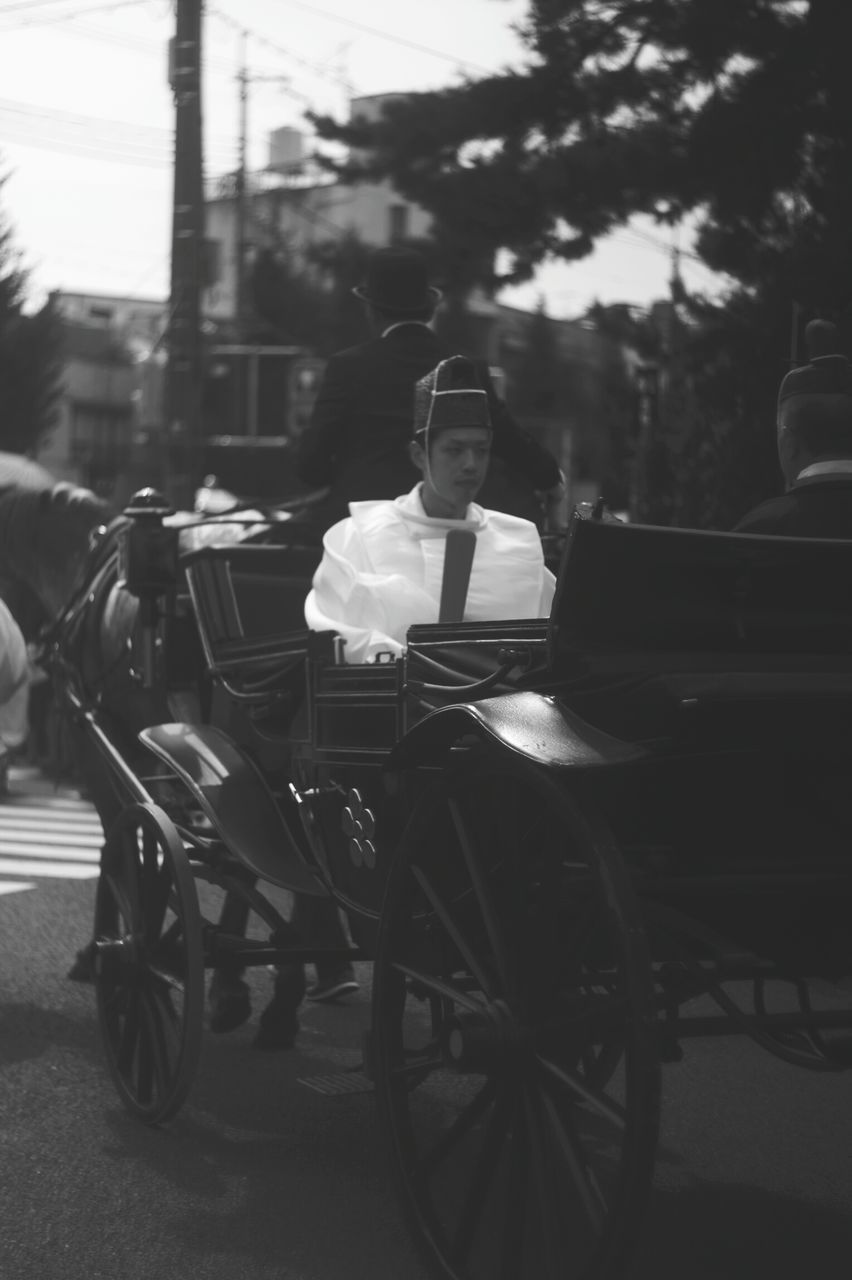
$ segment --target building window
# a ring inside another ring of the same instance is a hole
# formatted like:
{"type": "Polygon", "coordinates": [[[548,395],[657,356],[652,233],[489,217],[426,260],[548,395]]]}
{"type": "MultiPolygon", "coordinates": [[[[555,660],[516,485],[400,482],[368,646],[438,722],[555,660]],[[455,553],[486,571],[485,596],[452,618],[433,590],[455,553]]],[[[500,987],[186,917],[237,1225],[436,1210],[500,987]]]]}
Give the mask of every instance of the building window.
{"type": "Polygon", "coordinates": [[[406,239],[409,233],[409,206],[403,203],[395,203],[388,206],[389,225],[388,230],[388,239],[390,244],[395,244],[406,239]]]}

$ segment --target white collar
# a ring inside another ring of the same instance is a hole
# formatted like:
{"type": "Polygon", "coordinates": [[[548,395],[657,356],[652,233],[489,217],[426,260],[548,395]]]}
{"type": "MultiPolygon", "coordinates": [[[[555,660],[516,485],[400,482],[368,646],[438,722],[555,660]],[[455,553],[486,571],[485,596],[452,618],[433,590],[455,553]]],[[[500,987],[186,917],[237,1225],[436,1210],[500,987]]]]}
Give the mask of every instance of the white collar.
{"type": "Polygon", "coordinates": [[[852,474],[852,459],[832,459],[811,464],[799,472],[794,483],[809,479],[835,475],[852,474]]]}
{"type": "Polygon", "coordinates": [[[469,504],[464,518],[434,517],[428,515],[423,506],[421,495],[421,486],[422,482],[418,482],[410,492],[393,500],[396,507],[404,514],[407,521],[412,525],[419,526],[428,537],[428,531],[439,532],[458,528],[478,530],[487,523],[486,511],[473,501],[469,504]]]}
{"type": "Polygon", "coordinates": [[[393,331],[402,327],[412,326],[416,326],[425,328],[431,332],[431,327],[429,323],[423,321],[410,319],[393,323],[383,330],[380,336],[384,338],[393,331]]]}

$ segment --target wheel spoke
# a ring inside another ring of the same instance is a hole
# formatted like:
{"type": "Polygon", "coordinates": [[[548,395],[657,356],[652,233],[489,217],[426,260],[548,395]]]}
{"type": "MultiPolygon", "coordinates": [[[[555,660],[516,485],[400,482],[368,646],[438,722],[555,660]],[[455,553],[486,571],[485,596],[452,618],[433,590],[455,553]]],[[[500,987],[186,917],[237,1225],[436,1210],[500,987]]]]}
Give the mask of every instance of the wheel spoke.
{"type": "Polygon", "coordinates": [[[144,869],[143,880],[145,891],[146,933],[149,942],[159,937],[163,925],[166,909],[173,891],[172,878],[168,862],[164,859],[162,865],[158,865],[156,852],[157,848],[153,832],[146,831],[144,839],[143,862],[144,869]]]}
{"type": "Polygon", "coordinates": [[[455,1260],[462,1263],[467,1260],[486,1202],[489,1190],[495,1177],[498,1161],[510,1127],[513,1108],[508,1086],[504,1086],[498,1094],[487,1123],[486,1130],[462,1205],[452,1246],[452,1254],[455,1260]]]}
{"type": "Polygon", "coordinates": [[[551,1135],[566,1167],[571,1175],[578,1192],[580,1201],[596,1234],[600,1235],[607,1210],[607,1204],[579,1137],[571,1125],[567,1124],[549,1095],[544,1093],[539,1100],[545,1113],[547,1131],[551,1135]]]}
{"type": "Polygon", "coordinates": [[[183,1028],[183,1011],[176,1009],[169,996],[169,992],[159,990],[155,985],[148,991],[152,1009],[157,1016],[162,1030],[163,1042],[169,1062],[175,1062],[180,1054],[183,1028]]]}
{"type": "Polygon", "coordinates": [[[542,1244],[546,1269],[544,1280],[558,1280],[559,1237],[558,1228],[559,1216],[553,1205],[553,1185],[548,1170],[544,1135],[542,1131],[542,1118],[535,1100],[525,1091],[523,1100],[535,1183],[537,1187],[537,1200],[542,1231],[542,1244]]]}
{"type": "Polygon", "coordinates": [[[153,1081],[156,1087],[155,1093],[157,1097],[163,1097],[169,1087],[171,1072],[169,1054],[163,1027],[153,1001],[146,993],[142,997],[143,1016],[148,1029],[148,1035],[144,1041],[149,1047],[153,1081]]]}
{"type": "Polygon", "coordinates": [[[126,1009],[123,1015],[118,1013],[118,1042],[116,1056],[116,1065],[120,1073],[125,1076],[129,1074],[136,1049],[139,1027],[139,1010],[138,991],[133,991],[129,996],[126,1009]]]}
{"type": "Polygon", "coordinates": [[[582,1099],[594,1110],[622,1130],[626,1127],[626,1113],[622,1107],[604,1094],[589,1087],[577,1075],[538,1053],[535,1058],[543,1070],[567,1089],[582,1099]]]}
{"type": "Polygon", "coordinates": [[[117,936],[125,932],[130,933],[135,931],[138,914],[134,916],[133,906],[129,897],[125,892],[122,882],[112,873],[105,870],[102,874],[112,896],[113,902],[124,922],[124,929],[117,923],[114,931],[117,936]]]}
{"type": "Polygon", "coordinates": [[[483,1014],[486,1009],[485,1004],[448,983],[433,975],[424,973],[400,962],[396,961],[393,965],[393,969],[409,978],[414,982],[437,995],[442,996],[454,1003],[474,1013],[483,1014]]]}
{"type": "Polygon", "coordinates": [[[124,832],[121,837],[119,867],[123,873],[122,877],[125,890],[125,901],[130,912],[131,927],[134,931],[138,930],[142,908],[139,879],[139,872],[138,851],[134,840],[133,842],[124,832]]]}
{"type": "Polygon", "coordinates": [[[509,1173],[506,1196],[501,1256],[501,1280],[515,1280],[521,1273],[525,1234],[527,1227],[529,1188],[529,1153],[523,1127],[520,1123],[523,1101],[519,1096],[517,1104],[517,1121],[512,1130],[509,1152],[509,1173]]]}
{"type": "Polygon", "coordinates": [[[474,889],[504,990],[513,990],[508,953],[491,893],[484,878],[457,800],[449,798],[448,805],[467,869],[474,889]]]}
{"type": "Polygon", "coordinates": [[[149,965],[149,974],[165,987],[173,991],[182,996],[185,995],[185,986],[184,982],[178,975],[174,974],[158,965],[153,963],[149,965]]]}
{"type": "Polygon", "coordinates": [[[450,1127],[437,1144],[419,1160],[415,1175],[427,1181],[437,1169],[454,1151],[470,1130],[484,1114],[495,1098],[497,1090],[496,1081],[489,1079],[455,1119],[450,1127]]]}
{"type": "Polygon", "coordinates": [[[475,955],[472,946],[464,937],[445,904],[425,873],[420,867],[412,865],[411,871],[418,884],[432,906],[474,977],[491,1000],[495,997],[491,981],[475,955]]]}
{"type": "Polygon", "coordinates": [[[141,1024],[144,1017],[140,1007],[139,1024],[139,1033],[137,1037],[137,1056],[136,1092],[139,1100],[143,1105],[148,1106],[154,1100],[152,1088],[154,1080],[154,1066],[151,1051],[151,1038],[143,1033],[141,1024]]]}

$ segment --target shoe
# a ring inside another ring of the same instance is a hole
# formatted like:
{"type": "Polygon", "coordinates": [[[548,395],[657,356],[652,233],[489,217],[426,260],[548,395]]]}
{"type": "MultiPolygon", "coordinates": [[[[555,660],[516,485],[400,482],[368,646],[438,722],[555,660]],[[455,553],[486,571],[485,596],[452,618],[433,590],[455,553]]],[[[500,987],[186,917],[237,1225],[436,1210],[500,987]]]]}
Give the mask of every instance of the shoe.
{"type": "Polygon", "coordinates": [[[250,991],[246,982],[238,978],[226,978],[215,972],[209,986],[208,999],[210,1005],[209,1030],[216,1034],[226,1033],[237,1028],[245,1023],[251,1015],[250,991]]]}
{"type": "Polygon", "coordinates": [[[342,996],[354,993],[360,989],[357,981],[352,970],[348,968],[340,973],[324,978],[319,978],[317,982],[306,990],[306,998],[314,1002],[324,1002],[334,1000],[342,996]]]}

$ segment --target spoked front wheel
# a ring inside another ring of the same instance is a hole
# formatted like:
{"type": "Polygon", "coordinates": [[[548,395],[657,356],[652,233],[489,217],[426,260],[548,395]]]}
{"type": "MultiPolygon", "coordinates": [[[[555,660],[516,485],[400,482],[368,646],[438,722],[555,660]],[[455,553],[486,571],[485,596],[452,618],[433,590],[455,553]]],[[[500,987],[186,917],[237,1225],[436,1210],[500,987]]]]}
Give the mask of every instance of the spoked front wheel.
{"type": "Polygon", "coordinates": [[[652,1177],[657,1137],[660,1081],[650,964],[635,898],[618,850],[604,824],[573,801],[564,783],[536,768],[479,766],[436,783],[413,810],[389,877],[374,965],[373,1048],[377,1094],[410,1224],[436,1275],[454,1280],[583,1280],[622,1277],[638,1230],[652,1177]]]}
{"type": "Polygon", "coordinates": [[[124,810],[112,828],[105,847],[97,893],[95,919],[95,977],[99,1018],[109,1069],[124,1105],[149,1125],[171,1118],[185,1099],[196,1071],[201,1047],[204,988],[204,964],[201,923],[193,875],[181,839],[167,815],[155,805],[133,805],[124,810]]]}

